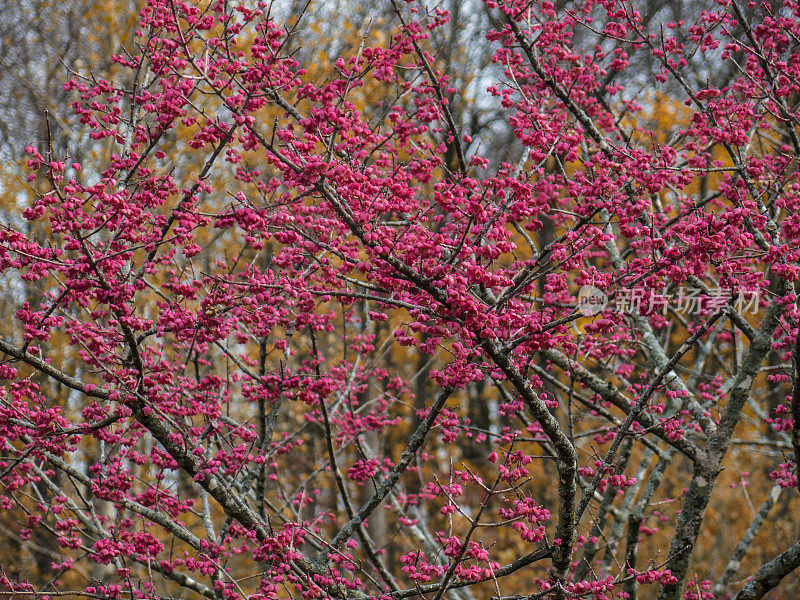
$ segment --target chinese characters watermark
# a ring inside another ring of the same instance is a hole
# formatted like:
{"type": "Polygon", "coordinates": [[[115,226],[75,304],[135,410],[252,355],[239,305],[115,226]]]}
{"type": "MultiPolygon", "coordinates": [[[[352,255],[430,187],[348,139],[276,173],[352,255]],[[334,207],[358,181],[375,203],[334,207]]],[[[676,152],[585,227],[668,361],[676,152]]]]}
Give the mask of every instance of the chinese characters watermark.
{"type": "Polygon", "coordinates": [[[733,300],[733,308],[741,314],[748,311],[753,315],[758,311],[760,303],[760,289],[733,290],[725,287],[710,288],[706,291],[696,288],[680,288],[669,294],[666,289],[659,293],[649,288],[640,287],[622,288],[611,295],[592,285],[582,285],[578,293],[576,306],[583,316],[593,316],[605,310],[621,313],[636,313],[644,315],[656,313],[665,314],[670,305],[678,312],[691,315],[707,312],[714,312],[722,308],[733,300]]]}

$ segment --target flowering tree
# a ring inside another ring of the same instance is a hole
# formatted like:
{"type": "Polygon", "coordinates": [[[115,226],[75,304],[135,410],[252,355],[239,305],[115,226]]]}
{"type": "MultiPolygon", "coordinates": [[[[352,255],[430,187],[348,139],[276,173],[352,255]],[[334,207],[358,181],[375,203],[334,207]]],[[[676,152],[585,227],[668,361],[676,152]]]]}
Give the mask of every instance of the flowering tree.
{"type": "Polygon", "coordinates": [[[15,316],[0,327],[0,477],[4,535],[50,540],[51,571],[43,580],[2,566],[0,593],[14,597],[159,598],[524,598],[762,598],[800,565],[800,543],[772,524],[768,554],[755,561],[753,543],[774,507],[792,501],[800,452],[797,319],[800,77],[800,5],[790,0],[746,6],[719,0],[684,21],[666,22],[617,0],[553,4],[487,0],[471,17],[483,28],[486,65],[470,82],[453,76],[435,39],[451,20],[448,10],[387,0],[393,13],[323,74],[301,61],[304,18],[266,2],[150,0],[141,12],[136,47],[114,58],[121,74],[115,83],[77,72],[63,87],[74,95],[85,159],[58,155],[44,139],[26,148],[34,197],[0,229],[0,269],[15,316]],[[465,107],[508,124],[522,150],[520,156],[490,154],[504,128],[467,122],[465,107]],[[657,91],[674,102],[671,132],[650,126],[657,91]],[[766,499],[745,518],[724,508],[738,491],[766,499]],[[91,162],[92,149],[113,148],[110,160],[91,162]],[[710,539],[721,518],[727,537],[710,539]]]}

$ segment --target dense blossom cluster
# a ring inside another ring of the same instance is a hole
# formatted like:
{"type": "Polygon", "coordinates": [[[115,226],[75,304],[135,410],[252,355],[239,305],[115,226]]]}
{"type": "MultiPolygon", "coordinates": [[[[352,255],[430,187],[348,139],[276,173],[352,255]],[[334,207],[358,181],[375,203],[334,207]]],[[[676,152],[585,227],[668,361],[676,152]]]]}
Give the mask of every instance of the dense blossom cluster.
{"type": "MultiPolygon", "coordinates": [[[[721,0],[692,20],[650,28],[631,2],[585,0],[558,10],[553,2],[487,1],[481,10],[492,17],[483,35],[493,49],[476,98],[504,117],[523,156],[498,162],[481,151],[492,131],[472,132],[454,117],[454,103],[467,89],[441,67],[430,39],[451,20],[448,11],[390,2],[398,22],[382,44],[367,38],[322,78],[294,56],[289,33],[264,2],[148,0],[140,15],[135,52],[115,57],[119,82],[75,76],[64,84],[91,148],[114,148],[104,164],[55,155],[43,143],[25,148],[35,200],[0,230],[0,275],[33,291],[16,303],[15,321],[0,328],[0,508],[26,515],[15,535],[26,541],[36,528],[53,532],[60,558],[51,568],[64,575],[84,560],[112,569],[86,579],[76,593],[91,598],[163,598],[162,583],[211,599],[454,597],[501,595],[506,576],[532,570],[519,594],[559,598],[634,598],[639,585],[653,585],[662,600],[714,598],[711,581],[690,581],[689,561],[737,426],[747,410],[771,439],[785,440],[786,455],[767,458],[766,470],[779,487],[798,485],[791,439],[800,410],[789,389],[798,330],[795,285],[800,273],[800,112],[800,6],[790,0],[747,7],[721,0]],[[588,318],[576,310],[577,289],[591,284],[612,298],[626,288],[757,290],[755,314],[737,313],[732,301],[687,317],[668,309],[649,312],[603,310],[588,318]],[[658,516],[648,505],[675,456],[691,465],[667,549],[636,559],[658,516]],[[646,125],[652,99],[629,93],[631,62],[645,54],[654,66],[646,90],[665,88],[684,103],[685,120],[668,133],[646,125]],[[593,569],[603,518],[630,514],[625,552],[593,569]],[[719,88],[695,71],[712,62],[728,65],[734,74],[719,88]],[[487,423],[460,408],[473,389],[494,413],[487,423]],[[783,391],[770,408],[747,405],[764,384],[783,391]],[[413,374],[402,357],[430,356],[430,368],[413,374]],[[436,393],[415,398],[416,377],[428,378],[436,393]],[[550,477],[542,498],[533,495],[534,478],[550,477]]],[[[26,597],[36,587],[1,574],[0,587],[26,597]]]]}

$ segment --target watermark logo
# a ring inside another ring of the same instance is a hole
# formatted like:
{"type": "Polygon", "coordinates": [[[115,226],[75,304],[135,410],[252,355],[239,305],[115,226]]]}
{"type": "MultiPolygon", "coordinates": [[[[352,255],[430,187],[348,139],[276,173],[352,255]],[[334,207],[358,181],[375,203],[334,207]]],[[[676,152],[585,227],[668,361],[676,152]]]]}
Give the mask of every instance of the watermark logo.
{"type": "Polygon", "coordinates": [[[577,307],[580,313],[584,316],[594,316],[604,310],[608,304],[608,298],[607,294],[598,288],[590,285],[583,285],[579,291],[577,301],[577,307]]]}
{"type": "Polygon", "coordinates": [[[710,288],[705,291],[697,288],[680,288],[669,294],[666,289],[659,293],[649,288],[640,287],[622,288],[613,293],[612,297],[593,285],[583,285],[579,290],[577,298],[577,309],[584,316],[594,316],[607,309],[619,313],[636,313],[644,315],[657,313],[666,314],[669,307],[680,313],[692,315],[708,312],[715,312],[727,305],[734,297],[733,306],[736,312],[757,314],[760,304],[760,289],[756,288],[736,291],[722,287],[710,288]]]}

